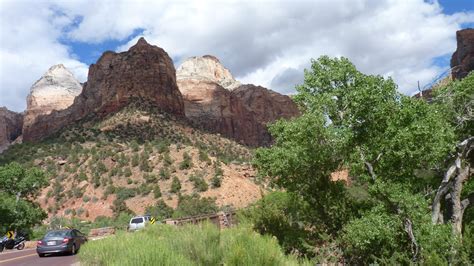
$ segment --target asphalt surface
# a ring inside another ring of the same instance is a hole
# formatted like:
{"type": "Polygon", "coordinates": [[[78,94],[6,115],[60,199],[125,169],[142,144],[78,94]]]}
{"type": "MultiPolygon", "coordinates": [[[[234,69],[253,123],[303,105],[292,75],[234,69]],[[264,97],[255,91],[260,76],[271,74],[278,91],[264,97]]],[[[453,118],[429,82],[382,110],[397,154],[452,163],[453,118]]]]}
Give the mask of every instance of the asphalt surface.
{"type": "Polygon", "coordinates": [[[41,258],[36,254],[36,249],[27,249],[19,251],[15,250],[14,251],[6,250],[0,254],[0,266],[49,266],[61,266],[78,265],[78,260],[76,255],[64,255],[60,254],[56,255],[51,255],[41,258]]]}

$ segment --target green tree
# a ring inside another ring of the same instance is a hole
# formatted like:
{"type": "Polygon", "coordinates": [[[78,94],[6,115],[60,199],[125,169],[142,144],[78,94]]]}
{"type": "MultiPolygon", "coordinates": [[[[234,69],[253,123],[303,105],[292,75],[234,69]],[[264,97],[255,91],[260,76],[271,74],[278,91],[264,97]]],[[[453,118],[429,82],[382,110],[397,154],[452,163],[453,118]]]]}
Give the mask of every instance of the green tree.
{"type": "Polygon", "coordinates": [[[48,184],[47,180],[43,172],[36,168],[32,168],[26,169],[18,163],[11,163],[0,167],[0,229],[18,229],[27,228],[39,223],[46,217],[46,213],[40,208],[38,204],[31,201],[31,199],[38,194],[40,190],[48,184]]]}
{"type": "MultiPolygon", "coordinates": [[[[255,164],[262,175],[270,177],[273,184],[293,193],[299,193],[309,207],[300,219],[315,230],[313,236],[321,242],[328,233],[331,239],[339,239],[345,227],[362,219],[374,217],[371,211],[380,210],[375,217],[388,218],[398,225],[396,234],[403,237],[397,239],[397,246],[404,242],[418,248],[400,250],[402,257],[420,261],[419,252],[423,233],[412,229],[427,225],[426,219],[418,219],[419,212],[413,211],[414,205],[405,205],[395,199],[405,194],[398,190],[385,189],[383,193],[368,193],[382,181],[388,188],[402,183],[410,193],[423,193],[433,182],[434,176],[422,177],[419,172],[428,171],[441,166],[446,155],[453,149],[455,137],[453,128],[437,106],[431,105],[422,100],[411,98],[398,93],[396,84],[391,80],[379,76],[365,75],[358,71],[350,61],[344,58],[336,59],[323,57],[312,61],[311,69],[306,71],[304,83],[297,87],[298,94],[294,98],[302,112],[301,116],[289,121],[281,120],[269,127],[274,140],[274,146],[257,150],[255,164]],[[331,181],[331,173],[343,169],[348,169],[354,186],[349,190],[340,182],[331,181]],[[351,191],[357,189],[364,191],[365,198],[356,197],[351,191]]],[[[361,239],[362,233],[355,241],[370,241],[370,247],[381,247],[376,244],[382,234],[370,239],[361,239]]],[[[384,257],[390,249],[388,245],[385,251],[376,253],[384,257]]],[[[355,260],[358,255],[354,253],[345,255],[355,260]]],[[[384,222],[379,221],[373,225],[383,226],[384,222]]],[[[429,204],[423,201],[425,209],[429,204]]],[[[428,249],[428,244],[420,248],[428,249]]]]}

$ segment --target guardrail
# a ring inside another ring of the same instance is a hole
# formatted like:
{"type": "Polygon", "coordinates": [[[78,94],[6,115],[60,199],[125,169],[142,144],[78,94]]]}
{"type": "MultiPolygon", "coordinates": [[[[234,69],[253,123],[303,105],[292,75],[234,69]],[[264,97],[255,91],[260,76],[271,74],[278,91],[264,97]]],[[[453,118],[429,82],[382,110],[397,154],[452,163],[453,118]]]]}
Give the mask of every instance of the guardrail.
{"type": "Polygon", "coordinates": [[[162,223],[179,226],[187,224],[197,224],[202,223],[207,221],[216,224],[220,228],[226,228],[231,226],[237,224],[236,212],[221,212],[223,211],[213,214],[194,216],[190,217],[186,217],[175,219],[165,219],[162,223]]]}

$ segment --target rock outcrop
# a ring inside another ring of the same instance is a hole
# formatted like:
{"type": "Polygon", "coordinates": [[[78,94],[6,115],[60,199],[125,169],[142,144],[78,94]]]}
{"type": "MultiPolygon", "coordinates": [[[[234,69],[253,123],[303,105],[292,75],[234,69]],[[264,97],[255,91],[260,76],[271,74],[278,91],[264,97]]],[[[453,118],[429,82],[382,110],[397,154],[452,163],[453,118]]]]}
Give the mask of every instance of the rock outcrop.
{"type": "Polygon", "coordinates": [[[36,118],[41,115],[48,115],[54,110],[63,110],[70,106],[74,101],[75,97],[79,95],[82,90],[82,86],[78,80],[74,77],[72,73],[61,64],[51,67],[31,88],[30,93],[27,98],[27,107],[23,125],[27,128],[32,124],[33,124],[36,118]]]}
{"type": "Polygon", "coordinates": [[[197,125],[212,132],[220,133],[225,136],[234,139],[243,144],[251,146],[262,146],[270,144],[272,139],[267,129],[267,124],[281,118],[289,118],[299,115],[297,107],[289,97],[269,90],[259,86],[249,85],[236,85],[240,83],[234,79],[228,70],[223,67],[215,57],[209,56],[193,57],[187,60],[177,69],[178,86],[184,98],[185,112],[186,116],[197,125]],[[225,73],[225,79],[217,78],[223,75],[214,73],[225,73]]]}
{"type": "Polygon", "coordinates": [[[175,69],[172,60],[163,49],[149,44],[141,37],[137,43],[125,52],[117,53],[109,51],[105,52],[96,63],[90,66],[88,77],[81,94],[76,97],[73,104],[65,110],[52,112],[48,115],[42,115],[36,118],[35,122],[23,128],[23,141],[32,141],[41,139],[54,133],[65,126],[90,115],[101,117],[119,110],[134,99],[145,99],[155,105],[160,109],[178,116],[184,116],[184,106],[182,96],[177,86],[175,69]]]}
{"type": "Polygon", "coordinates": [[[453,54],[451,60],[452,75],[453,79],[461,79],[465,77],[469,72],[474,70],[474,29],[464,29],[456,32],[457,44],[457,50],[453,54]]]}
{"type": "Polygon", "coordinates": [[[0,153],[8,147],[15,139],[21,135],[22,129],[23,119],[23,115],[18,113],[13,112],[4,107],[0,107],[0,153]]]}
{"type": "Polygon", "coordinates": [[[224,88],[230,90],[234,89],[241,85],[241,82],[236,81],[228,69],[224,67],[216,57],[209,55],[205,55],[201,57],[192,57],[183,62],[177,69],[177,80],[187,80],[189,79],[199,81],[208,81],[213,82],[218,84],[224,88]]]}

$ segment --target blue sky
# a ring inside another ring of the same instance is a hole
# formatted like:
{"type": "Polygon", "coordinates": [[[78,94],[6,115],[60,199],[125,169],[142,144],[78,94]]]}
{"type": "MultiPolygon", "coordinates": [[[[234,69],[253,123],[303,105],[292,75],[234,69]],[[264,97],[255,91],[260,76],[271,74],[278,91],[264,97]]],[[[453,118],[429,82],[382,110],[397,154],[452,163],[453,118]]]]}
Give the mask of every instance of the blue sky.
{"type": "Polygon", "coordinates": [[[362,72],[392,77],[397,83],[401,92],[409,94],[415,93],[418,81],[425,86],[449,67],[450,58],[456,47],[455,32],[460,29],[474,26],[474,0],[405,0],[401,1],[385,0],[304,0],[230,1],[208,0],[196,1],[136,0],[1,0],[0,8],[0,105],[16,111],[24,110],[30,86],[52,65],[63,63],[83,83],[87,78],[88,66],[96,61],[105,50],[124,51],[134,44],[141,35],[149,42],[166,50],[177,66],[188,57],[209,54],[216,56],[234,75],[239,81],[263,86],[285,94],[294,92],[294,86],[302,82],[304,69],[309,67],[310,59],[323,55],[348,57],[362,72]]]}

